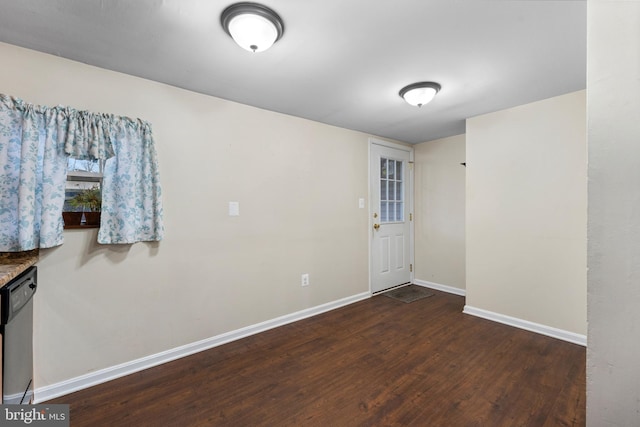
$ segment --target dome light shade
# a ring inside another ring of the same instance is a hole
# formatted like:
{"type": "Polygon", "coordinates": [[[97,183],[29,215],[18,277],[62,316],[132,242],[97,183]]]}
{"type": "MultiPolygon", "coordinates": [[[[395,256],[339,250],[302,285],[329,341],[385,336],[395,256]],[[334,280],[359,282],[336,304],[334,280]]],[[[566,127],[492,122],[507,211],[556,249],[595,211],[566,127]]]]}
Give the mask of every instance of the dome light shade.
{"type": "Polygon", "coordinates": [[[437,83],[431,82],[419,82],[407,86],[400,90],[399,94],[405,101],[411,105],[419,107],[430,102],[440,90],[441,86],[437,83]]]}
{"type": "Polygon", "coordinates": [[[253,52],[260,52],[265,50],[272,46],[282,35],[284,31],[284,26],[280,17],[272,10],[265,6],[255,3],[244,2],[234,4],[228,7],[222,12],[221,19],[221,23],[224,29],[234,40],[237,44],[246,50],[253,52]]]}

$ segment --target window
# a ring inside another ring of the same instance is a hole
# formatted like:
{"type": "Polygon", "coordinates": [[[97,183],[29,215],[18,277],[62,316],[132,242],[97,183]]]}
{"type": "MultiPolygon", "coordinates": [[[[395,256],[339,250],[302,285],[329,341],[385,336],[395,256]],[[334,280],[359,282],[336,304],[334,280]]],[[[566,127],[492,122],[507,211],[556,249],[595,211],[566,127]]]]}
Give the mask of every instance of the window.
{"type": "Polygon", "coordinates": [[[102,184],[104,165],[104,161],[98,160],[83,160],[69,157],[67,164],[67,180],[65,186],[65,201],[63,207],[63,212],[78,212],[83,214],[77,216],[77,220],[73,220],[70,216],[64,214],[65,228],[70,228],[79,225],[85,227],[95,227],[100,223],[95,224],[95,220],[89,220],[85,212],[92,209],[77,206],[71,201],[84,191],[89,190],[96,189],[100,192],[102,184]]]}
{"type": "Polygon", "coordinates": [[[392,222],[404,222],[404,200],[403,165],[402,161],[384,158],[380,158],[380,202],[381,222],[385,223],[392,222]]]}

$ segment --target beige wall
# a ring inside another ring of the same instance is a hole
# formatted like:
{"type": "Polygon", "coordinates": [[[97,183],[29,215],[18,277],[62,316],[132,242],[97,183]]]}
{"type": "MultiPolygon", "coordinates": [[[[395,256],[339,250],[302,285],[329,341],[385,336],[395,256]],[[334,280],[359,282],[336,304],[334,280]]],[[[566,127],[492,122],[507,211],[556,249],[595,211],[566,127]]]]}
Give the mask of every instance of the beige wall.
{"type": "Polygon", "coordinates": [[[465,290],[465,168],[459,164],[465,161],[465,135],[458,135],[415,145],[414,152],[415,170],[415,280],[447,286],[465,290]]]}
{"type": "Polygon", "coordinates": [[[35,301],[35,384],[38,388],[312,307],[368,291],[368,210],[358,208],[358,198],[366,198],[368,190],[368,135],[262,110],[0,43],[0,57],[6,66],[0,67],[0,91],[40,105],[64,105],[101,112],[139,117],[152,122],[159,156],[165,209],[166,239],[159,244],[137,244],[130,246],[100,246],[95,243],[96,231],[76,230],[65,232],[65,245],[42,253],[39,269],[40,286],[35,301]],[[228,217],[228,201],[240,201],[240,217],[228,217]],[[300,287],[301,273],[310,273],[310,287],[300,287]]]}
{"type": "Polygon", "coordinates": [[[588,58],[587,73],[589,140],[589,160],[588,291],[589,323],[587,358],[587,425],[591,427],[610,426],[640,426],[640,420],[640,298],[640,78],[640,2],[618,1],[588,1],[588,58]]]}
{"type": "Polygon", "coordinates": [[[473,118],[467,120],[466,217],[466,305],[473,307],[577,334],[586,334],[586,123],[586,93],[581,91],[473,118]]]}

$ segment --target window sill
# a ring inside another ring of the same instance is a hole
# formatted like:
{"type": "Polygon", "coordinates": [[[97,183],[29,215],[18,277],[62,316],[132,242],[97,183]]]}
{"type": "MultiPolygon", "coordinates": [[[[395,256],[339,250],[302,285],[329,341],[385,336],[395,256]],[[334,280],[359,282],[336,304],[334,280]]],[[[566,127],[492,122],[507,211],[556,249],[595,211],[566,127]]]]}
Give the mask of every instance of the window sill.
{"type": "Polygon", "coordinates": [[[83,224],[81,225],[64,225],[64,227],[63,227],[65,230],[70,229],[93,229],[98,228],[101,226],[99,225],[89,225],[83,224]]]}

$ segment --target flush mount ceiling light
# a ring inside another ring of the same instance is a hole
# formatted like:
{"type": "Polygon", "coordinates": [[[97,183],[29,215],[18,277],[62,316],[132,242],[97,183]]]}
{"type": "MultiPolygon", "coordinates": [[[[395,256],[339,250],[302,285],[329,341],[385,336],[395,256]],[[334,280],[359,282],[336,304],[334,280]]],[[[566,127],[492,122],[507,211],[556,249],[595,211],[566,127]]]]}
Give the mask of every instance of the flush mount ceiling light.
{"type": "Polygon", "coordinates": [[[440,90],[441,88],[440,84],[432,82],[419,82],[406,86],[400,90],[399,94],[408,104],[419,107],[430,102],[440,90]]]}
{"type": "Polygon", "coordinates": [[[272,46],[276,41],[282,37],[284,30],[283,22],[276,12],[265,6],[260,4],[248,2],[242,2],[231,5],[224,10],[221,15],[221,23],[223,28],[234,40],[238,45],[247,50],[253,52],[260,52],[265,50],[272,46]]]}

